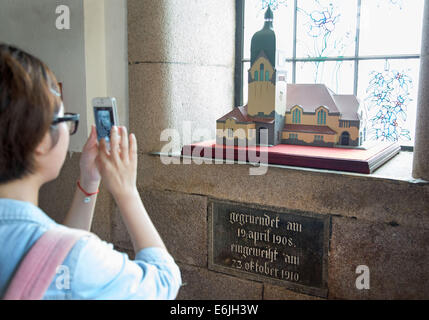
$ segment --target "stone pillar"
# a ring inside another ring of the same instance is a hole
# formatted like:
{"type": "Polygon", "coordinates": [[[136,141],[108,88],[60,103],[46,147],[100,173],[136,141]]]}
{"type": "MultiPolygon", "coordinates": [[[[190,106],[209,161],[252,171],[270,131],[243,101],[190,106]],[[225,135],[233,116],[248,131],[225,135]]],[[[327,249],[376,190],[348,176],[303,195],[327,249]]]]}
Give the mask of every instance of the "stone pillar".
{"type": "Polygon", "coordinates": [[[417,114],[417,120],[414,157],[413,170],[413,178],[420,179],[429,180],[429,0],[425,0],[424,18],[423,25],[422,51],[421,58],[420,81],[419,90],[417,114]]]}
{"type": "Polygon", "coordinates": [[[173,145],[180,147],[197,129],[207,129],[214,140],[216,129],[216,120],[234,108],[234,81],[235,2],[230,0],[216,0],[184,1],[163,0],[159,1],[147,0],[128,0],[128,42],[130,109],[130,130],[135,133],[142,153],[158,151],[167,143],[160,140],[161,133],[166,129],[175,129],[180,135],[173,145]]]}

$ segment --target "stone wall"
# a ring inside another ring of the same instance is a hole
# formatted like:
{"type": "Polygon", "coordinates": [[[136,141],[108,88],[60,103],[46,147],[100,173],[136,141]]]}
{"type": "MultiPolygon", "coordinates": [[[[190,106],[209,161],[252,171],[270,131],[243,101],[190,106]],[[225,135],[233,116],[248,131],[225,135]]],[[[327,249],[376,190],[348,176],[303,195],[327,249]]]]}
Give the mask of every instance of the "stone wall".
{"type": "MultiPolygon", "coordinates": [[[[332,228],[328,260],[328,299],[358,299],[429,298],[429,280],[426,267],[429,262],[429,185],[383,179],[379,178],[277,168],[270,168],[265,176],[249,176],[247,165],[163,165],[158,157],[148,155],[144,160],[144,167],[142,171],[145,175],[141,182],[141,192],[147,209],[168,247],[182,268],[185,285],[180,292],[179,298],[194,299],[258,299],[265,298],[294,299],[311,298],[271,284],[246,280],[210,271],[207,264],[208,242],[207,204],[210,199],[220,199],[271,206],[300,211],[308,211],[332,217],[332,228]],[[356,276],[355,270],[358,265],[367,265],[371,272],[371,289],[360,291],[355,288],[356,276]]],[[[122,222],[114,219],[113,239],[118,239],[120,246],[132,248],[122,222]]]]}

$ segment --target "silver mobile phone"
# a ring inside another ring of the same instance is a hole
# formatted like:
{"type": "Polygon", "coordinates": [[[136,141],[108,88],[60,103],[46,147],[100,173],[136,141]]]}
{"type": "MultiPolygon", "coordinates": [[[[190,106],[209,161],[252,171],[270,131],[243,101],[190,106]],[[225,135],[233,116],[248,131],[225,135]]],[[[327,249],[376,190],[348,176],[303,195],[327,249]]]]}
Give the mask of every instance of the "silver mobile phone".
{"type": "Polygon", "coordinates": [[[117,110],[116,99],[112,97],[100,97],[92,99],[94,114],[94,118],[96,126],[97,131],[97,135],[98,141],[104,138],[108,144],[110,142],[111,132],[112,127],[118,125],[118,119],[117,110]]]}

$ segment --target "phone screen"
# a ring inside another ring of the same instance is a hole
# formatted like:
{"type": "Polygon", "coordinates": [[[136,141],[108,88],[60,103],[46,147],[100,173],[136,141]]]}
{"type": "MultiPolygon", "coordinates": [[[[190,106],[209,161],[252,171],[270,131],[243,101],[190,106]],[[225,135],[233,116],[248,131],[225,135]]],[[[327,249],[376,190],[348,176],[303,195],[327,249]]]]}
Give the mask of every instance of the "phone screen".
{"type": "Polygon", "coordinates": [[[114,118],[113,111],[112,107],[94,107],[94,112],[95,120],[97,131],[98,140],[100,140],[104,138],[106,142],[110,142],[110,138],[112,126],[114,126],[114,118]]]}

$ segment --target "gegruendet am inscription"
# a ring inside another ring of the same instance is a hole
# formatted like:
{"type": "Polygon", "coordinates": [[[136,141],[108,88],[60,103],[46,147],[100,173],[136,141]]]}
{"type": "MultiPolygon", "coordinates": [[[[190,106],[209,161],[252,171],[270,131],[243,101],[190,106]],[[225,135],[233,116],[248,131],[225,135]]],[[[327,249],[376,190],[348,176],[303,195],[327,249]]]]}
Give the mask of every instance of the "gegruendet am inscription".
{"type": "Polygon", "coordinates": [[[330,222],[329,216],[322,216],[309,213],[297,212],[292,212],[284,210],[217,201],[212,201],[209,205],[209,269],[254,280],[268,282],[301,292],[326,297],[327,293],[327,262],[330,222]]]}

